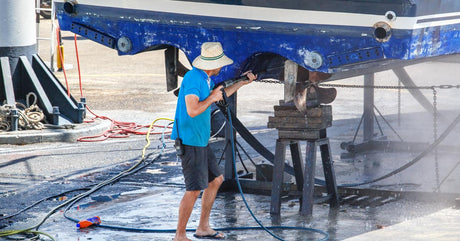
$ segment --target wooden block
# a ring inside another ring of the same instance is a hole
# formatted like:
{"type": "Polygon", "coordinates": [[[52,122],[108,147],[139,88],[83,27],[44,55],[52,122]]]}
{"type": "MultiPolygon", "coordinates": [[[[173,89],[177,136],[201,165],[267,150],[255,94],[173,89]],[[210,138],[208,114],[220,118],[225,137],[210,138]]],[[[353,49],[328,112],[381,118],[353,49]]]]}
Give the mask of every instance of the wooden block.
{"type": "Polygon", "coordinates": [[[287,123],[270,123],[270,121],[267,125],[268,128],[275,128],[279,130],[285,130],[298,129],[299,131],[306,130],[319,130],[327,128],[332,126],[332,123],[328,123],[312,124],[306,125],[287,123]]]}
{"type": "Polygon", "coordinates": [[[298,111],[296,106],[293,104],[291,105],[280,105],[274,106],[274,109],[275,111],[280,110],[291,110],[298,111]]]}
{"type": "Polygon", "coordinates": [[[324,115],[331,115],[332,117],[332,106],[330,105],[322,105],[319,107],[315,108],[307,109],[307,114],[306,112],[307,117],[321,117],[324,115]]]}
{"type": "Polygon", "coordinates": [[[275,116],[284,117],[301,117],[305,118],[306,117],[305,114],[300,112],[296,110],[278,110],[274,112],[275,116]]]}
{"type": "Polygon", "coordinates": [[[302,130],[303,129],[307,129],[306,124],[302,124],[284,123],[277,123],[269,122],[267,125],[268,128],[275,128],[280,130],[283,129],[298,129],[302,130]]]}
{"type": "Polygon", "coordinates": [[[304,114],[297,110],[297,108],[293,105],[281,105],[277,106],[274,106],[275,116],[270,116],[268,124],[267,123],[268,128],[275,128],[284,130],[289,129],[312,130],[324,129],[332,126],[332,107],[329,105],[322,105],[317,108],[312,108],[307,110],[307,115],[304,114]]]}
{"type": "Polygon", "coordinates": [[[332,115],[328,115],[330,116],[316,117],[308,117],[307,120],[307,124],[319,124],[325,122],[332,122],[332,115]]]}
{"type": "Polygon", "coordinates": [[[321,121],[317,121],[320,123],[308,123],[309,119],[292,117],[274,117],[270,116],[269,121],[267,125],[268,128],[285,129],[298,129],[315,130],[328,128],[328,127],[332,126],[332,120],[323,120],[320,118],[321,121]]]}
{"type": "Polygon", "coordinates": [[[306,114],[299,111],[298,110],[295,105],[277,105],[279,106],[274,106],[275,116],[298,116],[317,117],[321,117],[326,115],[328,116],[332,116],[332,107],[329,105],[321,105],[320,107],[307,109],[307,113],[306,114]]]}
{"type": "Polygon", "coordinates": [[[318,130],[278,130],[279,138],[282,139],[286,139],[305,140],[315,140],[320,138],[320,131],[318,130]]]}
{"type": "Polygon", "coordinates": [[[323,123],[313,124],[307,124],[307,129],[325,129],[332,126],[332,122],[321,122],[323,123]]]}
{"type": "Polygon", "coordinates": [[[319,117],[311,117],[313,118],[308,118],[307,121],[308,124],[318,124],[322,123],[326,121],[325,118],[319,117]]]}
{"type": "Polygon", "coordinates": [[[293,124],[302,124],[306,126],[307,124],[307,119],[304,117],[274,117],[270,116],[269,119],[269,123],[276,123],[293,124]]]}

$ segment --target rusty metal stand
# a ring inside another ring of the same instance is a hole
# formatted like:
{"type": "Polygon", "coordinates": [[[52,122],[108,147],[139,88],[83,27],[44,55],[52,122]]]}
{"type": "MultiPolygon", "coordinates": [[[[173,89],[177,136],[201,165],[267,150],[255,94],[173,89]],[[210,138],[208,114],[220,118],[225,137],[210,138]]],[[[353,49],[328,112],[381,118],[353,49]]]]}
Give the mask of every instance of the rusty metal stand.
{"type": "Polygon", "coordinates": [[[316,163],[316,155],[317,147],[320,148],[327,190],[331,207],[335,207],[339,205],[335,175],[331,158],[329,140],[327,137],[326,128],[332,125],[332,112],[330,106],[322,106],[310,109],[306,115],[297,111],[294,106],[275,106],[275,117],[270,117],[268,125],[270,127],[278,129],[279,137],[276,144],[273,173],[271,203],[270,213],[280,215],[281,197],[283,193],[283,183],[285,167],[286,147],[290,146],[291,155],[294,168],[297,190],[301,192],[301,200],[300,211],[302,215],[308,216],[312,215],[315,173],[316,163]],[[301,150],[299,143],[301,141],[307,141],[305,165],[302,162],[301,150]]]}

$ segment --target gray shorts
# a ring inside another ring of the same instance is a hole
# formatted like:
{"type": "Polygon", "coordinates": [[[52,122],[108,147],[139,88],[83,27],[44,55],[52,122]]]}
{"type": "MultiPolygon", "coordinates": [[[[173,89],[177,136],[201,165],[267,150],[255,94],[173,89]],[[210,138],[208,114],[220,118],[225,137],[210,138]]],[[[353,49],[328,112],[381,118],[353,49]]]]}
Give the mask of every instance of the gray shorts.
{"type": "Polygon", "coordinates": [[[203,190],[208,187],[208,183],[212,181],[217,177],[221,175],[217,162],[216,158],[212,150],[209,146],[204,147],[200,147],[184,145],[184,150],[185,152],[183,156],[181,156],[182,166],[182,171],[185,179],[186,191],[192,191],[203,190]]]}

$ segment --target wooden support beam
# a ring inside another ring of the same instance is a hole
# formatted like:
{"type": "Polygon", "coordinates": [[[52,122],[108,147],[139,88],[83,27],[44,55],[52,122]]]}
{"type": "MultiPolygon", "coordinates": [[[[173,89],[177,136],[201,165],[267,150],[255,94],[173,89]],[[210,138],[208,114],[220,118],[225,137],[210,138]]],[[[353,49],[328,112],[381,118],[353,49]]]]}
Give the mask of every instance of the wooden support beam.
{"type": "Polygon", "coordinates": [[[301,207],[300,211],[301,215],[306,216],[312,216],[312,210],[314,202],[313,198],[314,190],[314,184],[316,161],[316,141],[307,141],[306,152],[306,157],[304,175],[304,182],[302,196],[301,207]]]}
{"type": "Polygon", "coordinates": [[[288,61],[285,61],[284,76],[284,99],[285,103],[292,101],[293,101],[295,93],[297,79],[298,67],[297,63],[294,62],[290,60],[286,60],[288,61]]]}
{"type": "Polygon", "coordinates": [[[283,182],[284,170],[284,165],[286,150],[286,145],[284,141],[278,139],[276,143],[275,157],[274,162],[274,166],[272,182],[271,206],[270,212],[271,214],[280,215],[281,198],[283,182]]]}

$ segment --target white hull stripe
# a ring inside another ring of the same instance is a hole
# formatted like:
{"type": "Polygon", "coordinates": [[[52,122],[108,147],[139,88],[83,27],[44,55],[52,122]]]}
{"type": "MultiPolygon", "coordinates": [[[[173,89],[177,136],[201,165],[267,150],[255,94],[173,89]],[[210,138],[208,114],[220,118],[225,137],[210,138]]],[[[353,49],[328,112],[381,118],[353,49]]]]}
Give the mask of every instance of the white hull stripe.
{"type": "MultiPolygon", "coordinates": [[[[105,7],[162,12],[180,14],[194,15],[208,17],[228,18],[274,22],[304,24],[344,26],[365,27],[371,27],[376,23],[381,21],[388,22],[395,29],[403,29],[408,30],[456,24],[460,24],[460,12],[437,14],[414,17],[397,17],[395,21],[388,21],[385,16],[368,14],[334,12],[303,10],[298,10],[275,8],[258,7],[235,5],[226,5],[206,3],[166,0],[121,0],[117,1],[109,0],[78,0],[79,4],[105,7]]],[[[65,0],[56,0],[56,2],[65,2],[65,0]]]]}

